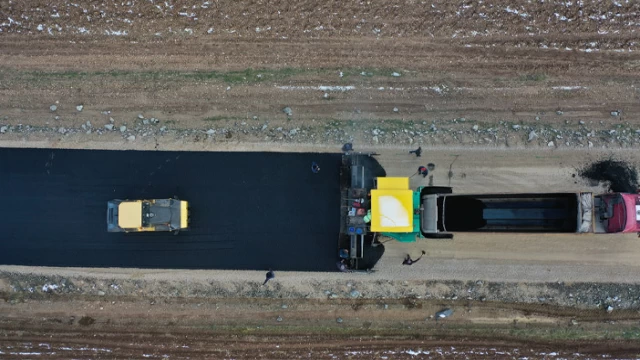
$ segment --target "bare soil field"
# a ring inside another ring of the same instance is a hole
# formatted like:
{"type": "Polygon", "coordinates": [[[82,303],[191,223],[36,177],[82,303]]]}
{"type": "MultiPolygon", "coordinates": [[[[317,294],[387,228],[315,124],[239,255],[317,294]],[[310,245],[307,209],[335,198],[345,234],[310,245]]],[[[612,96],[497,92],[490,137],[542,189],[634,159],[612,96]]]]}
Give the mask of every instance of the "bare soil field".
{"type": "Polygon", "coordinates": [[[561,147],[636,147],[640,138],[638,87],[637,16],[640,6],[635,2],[591,3],[504,1],[456,4],[447,1],[372,3],[330,1],[319,5],[314,2],[219,1],[213,2],[189,1],[179,3],[154,1],[102,2],[81,5],[66,1],[52,1],[38,4],[4,1],[0,5],[0,120],[3,139],[49,139],[57,141],[114,140],[155,144],[161,149],[165,142],[196,142],[339,143],[350,140],[369,145],[418,143],[438,146],[561,147]]]}
{"type": "Polygon", "coordinates": [[[455,309],[465,313],[457,319],[446,322],[425,318],[424,313],[435,307],[433,303],[419,301],[412,303],[393,301],[323,301],[262,299],[254,301],[232,299],[198,300],[178,299],[163,301],[132,302],[122,298],[100,297],[83,301],[70,298],[28,301],[22,304],[0,307],[2,334],[0,350],[3,359],[34,358],[66,359],[71,358],[113,359],[118,358],[183,359],[303,359],[385,359],[454,358],[507,359],[514,358],[568,358],[585,359],[606,356],[629,359],[639,350],[637,343],[628,339],[637,337],[637,329],[629,322],[608,323],[572,317],[572,311],[550,314],[543,310],[515,309],[499,304],[486,304],[480,307],[462,305],[455,309]],[[592,342],[604,332],[613,340],[600,344],[592,342]]]}
{"type": "MultiPolygon", "coordinates": [[[[388,173],[407,177],[426,160],[438,166],[431,179],[412,179],[412,185],[452,185],[457,192],[602,191],[603,187],[575,177],[579,166],[612,155],[638,167],[636,151],[640,142],[639,2],[618,0],[609,2],[496,0],[491,2],[413,1],[360,2],[346,1],[96,1],[92,2],[0,0],[0,146],[27,147],[231,151],[337,151],[342,143],[352,141],[358,150],[377,151],[388,173]],[[429,152],[420,160],[405,152],[420,145],[429,152]]],[[[459,236],[454,240],[411,244],[388,242],[377,272],[366,278],[346,278],[341,274],[279,274],[273,290],[259,288],[256,273],[139,271],[134,269],[53,269],[2,267],[0,279],[0,356],[4,358],[70,357],[111,358],[429,358],[434,357],[471,358],[636,357],[640,244],[634,236],[459,236]],[[410,268],[401,268],[398,258],[426,250],[425,259],[410,268]],[[429,317],[445,306],[456,310],[450,321],[437,322],[429,317]],[[64,291],[63,281],[80,290],[64,291]]]]}

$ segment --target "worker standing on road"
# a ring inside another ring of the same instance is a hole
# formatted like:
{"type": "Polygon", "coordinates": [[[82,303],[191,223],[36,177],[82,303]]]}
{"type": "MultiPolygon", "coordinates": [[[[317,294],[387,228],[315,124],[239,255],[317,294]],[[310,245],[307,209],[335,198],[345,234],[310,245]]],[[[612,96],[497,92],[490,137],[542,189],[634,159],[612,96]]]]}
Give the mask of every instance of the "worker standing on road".
{"type": "Polygon", "coordinates": [[[428,174],[428,170],[427,167],[423,166],[420,166],[418,169],[418,174],[422,175],[425,179],[428,174]]]}
{"type": "Polygon", "coordinates": [[[266,274],[266,278],[263,284],[264,285],[266,285],[268,281],[274,278],[275,278],[275,276],[274,272],[270,269],[269,270],[266,274]]]}
{"type": "Polygon", "coordinates": [[[426,253],[423,249],[420,256],[420,257],[414,260],[413,261],[408,253],[402,264],[405,265],[411,265],[419,261],[422,257],[422,256],[426,254],[426,253]]]}
{"type": "Polygon", "coordinates": [[[421,157],[421,153],[422,151],[421,147],[419,147],[415,150],[409,151],[410,154],[415,154],[417,158],[418,157],[421,157]]]}
{"type": "Polygon", "coordinates": [[[320,169],[319,165],[315,162],[312,162],[312,166],[311,168],[313,173],[319,173],[320,169]]]}
{"type": "Polygon", "coordinates": [[[353,150],[353,146],[352,143],[345,143],[342,148],[342,151],[346,153],[353,150]]]}

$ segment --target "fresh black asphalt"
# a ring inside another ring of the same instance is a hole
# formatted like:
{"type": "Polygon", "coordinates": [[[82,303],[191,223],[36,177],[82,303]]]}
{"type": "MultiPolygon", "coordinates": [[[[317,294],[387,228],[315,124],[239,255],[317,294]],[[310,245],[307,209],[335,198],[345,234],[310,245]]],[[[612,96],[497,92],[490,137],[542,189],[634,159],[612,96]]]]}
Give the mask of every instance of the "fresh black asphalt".
{"type": "Polygon", "coordinates": [[[339,174],[341,159],[339,154],[246,153],[198,152],[118,151],[28,149],[0,148],[0,188],[2,192],[0,246],[0,264],[52,266],[208,269],[231,269],[319,271],[332,271],[336,269],[340,206],[339,174]],[[191,208],[191,230],[175,235],[168,233],[106,233],[106,206],[108,200],[167,198],[173,196],[189,201],[191,208]],[[321,171],[316,175],[310,170],[313,160],[320,165],[321,171]]]}

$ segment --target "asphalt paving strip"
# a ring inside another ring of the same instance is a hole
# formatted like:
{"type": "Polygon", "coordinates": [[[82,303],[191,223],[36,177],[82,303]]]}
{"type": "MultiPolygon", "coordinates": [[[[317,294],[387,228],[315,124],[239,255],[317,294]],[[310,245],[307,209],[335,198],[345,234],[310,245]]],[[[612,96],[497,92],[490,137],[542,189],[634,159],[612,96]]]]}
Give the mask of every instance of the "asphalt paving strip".
{"type": "Polygon", "coordinates": [[[2,221],[4,225],[0,241],[0,264],[38,266],[161,268],[173,269],[222,269],[312,271],[335,271],[340,220],[340,200],[339,177],[342,154],[122,151],[29,149],[0,148],[0,187],[3,191],[2,221]],[[169,233],[108,233],[106,229],[106,204],[111,199],[141,199],[168,198],[173,196],[189,201],[191,209],[191,230],[174,235],[169,233]],[[321,171],[315,175],[311,170],[313,160],[320,165],[321,171]]]}

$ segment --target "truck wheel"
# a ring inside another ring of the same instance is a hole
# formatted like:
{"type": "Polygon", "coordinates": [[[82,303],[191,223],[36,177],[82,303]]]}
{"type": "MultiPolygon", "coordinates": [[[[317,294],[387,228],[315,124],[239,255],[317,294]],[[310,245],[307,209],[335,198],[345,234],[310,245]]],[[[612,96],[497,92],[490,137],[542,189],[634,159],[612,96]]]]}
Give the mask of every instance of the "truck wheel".
{"type": "Polygon", "coordinates": [[[425,238],[436,239],[453,239],[454,235],[450,233],[434,233],[428,234],[424,233],[422,234],[425,238]]]}
{"type": "Polygon", "coordinates": [[[451,194],[452,192],[452,188],[450,187],[436,186],[424,186],[421,191],[421,195],[442,194],[451,194]]]}

